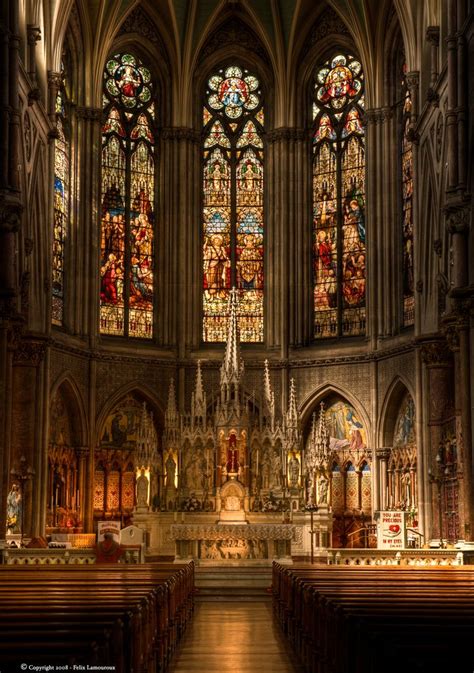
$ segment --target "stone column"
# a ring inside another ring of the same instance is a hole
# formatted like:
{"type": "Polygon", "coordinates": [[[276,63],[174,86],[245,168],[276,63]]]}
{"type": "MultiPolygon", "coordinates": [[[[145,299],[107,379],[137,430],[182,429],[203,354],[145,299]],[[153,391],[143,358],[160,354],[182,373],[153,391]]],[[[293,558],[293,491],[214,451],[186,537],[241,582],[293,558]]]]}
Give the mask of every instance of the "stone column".
{"type": "MultiPolygon", "coordinates": [[[[202,340],[201,308],[202,304],[202,248],[201,243],[202,219],[200,194],[202,182],[199,132],[189,127],[170,127],[162,129],[161,138],[162,155],[160,163],[162,170],[159,183],[162,187],[162,197],[160,201],[163,205],[159,217],[158,237],[161,243],[162,252],[158,256],[158,270],[159,322],[162,331],[158,335],[158,341],[165,346],[178,344],[178,358],[184,361],[187,346],[198,348],[202,340]]],[[[184,394],[185,369],[178,373],[178,395],[184,394]]]]}
{"type": "Polygon", "coordinates": [[[367,238],[366,257],[367,261],[366,266],[367,280],[366,289],[366,309],[368,318],[366,326],[367,333],[372,349],[376,348],[378,336],[381,330],[377,315],[377,306],[383,306],[384,283],[380,275],[383,265],[376,265],[377,251],[383,239],[383,219],[381,211],[382,199],[377,198],[377,194],[381,192],[380,176],[376,169],[378,156],[376,151],[379,146],[379,123],[381,119],[380,110],[376,108],[366,110],[365,116],[366,130],[367,164],[366,202],[367,230],[370,234],[367,238]]]}
{"type": "Polygon", "coordinates": [[[18,466],[24,456],[26,466],[33,471],[32,476],[26,483],[23,503],[25,531],[26,536],[41,534],[42,496],[44,473],[44,463],[47,459],[47,453],[42,446],[44,392],[42,382],[46,345],[44,340],[24,338],[20,341],[14,355],[14,361],[12,381],[12,414],[11,437],[11,464],[18,466]]]}
{"type": "MultiPolygon", "coordinates": [[[[429,26],[426,31],[426,39],[430,45],[430,88],[428,92],[428,96],[430,99],[430,91],[434,95],[434,90],[438,77],[438,63],[439,41],[439,35],[440,31],[439,26],[429,26]]],[[[438,95],[436,99],[439,99],[438,95]]]]}
{"type": "Polygon", "coordinates": [[[287,359],[290,346],[307,344],[313,337],[312,277],[311,272],[312,237],[310,221],[303,214],[310,213],[310,183],[308,171],[310,164],[307,160],[307,138],[303,129],[297,128],[281,127],[267,133],[265,173],[267,187],[265,197],[265,313],[266,341],[268,348],[279,346],[281,359],[287,359]]]}
{"type": "Polygon", "coordinates": [[[39,100],[41,96],[40,90],[38,86],[36,58],[36,45],[41,39],[41,31],[39,26],[32,24],[27,24],[27,42],[28,46],[27,51],[27,66],[28,70],[27,73],[30,80],[31,88],[28,94],[28,102],[30,106],[33,102],[39,100]]]}
{"type": "Polygon", "coordinates": [[[421,476],[425,482],[426,493],[431,495],[431,519],[429,528],[425,531],[425,535],[430,535],[432,539],[439,537],[438,522],[438,511],[439,507],[437,499],[436,486],[429,485],[428,474],[429,468],[436,474],[436,463],[435,459],[442,436],[442,429],[447,419],[453,412],[449,405],[452,400],[452,370],[453,364],[451,354],[445,339],[434,339],[423,343],[421,354],[425,366],[426,376],[424,395],[429,402],[428,415],[425,422],[428,427],[427,437],[428,443],[425,447],[425,473],[421,476]]]}
{"type": "Polygon", "coordinates": [[[389,506],[388,487],[388,462],[390,455],[391,448],[382,447],[384,448],[377,449],[376,454],[377,465],[379,472],[379,480],[378,509],[385,510],[389,506]]]}
{"type": "Polygon", "coordinates": [[[71,168],[71,173],[77,181],[80,199],[73,199],[70,213],[71,223],[78,223],[70,228],[71,263],[67,277],[75,279],[70,285],[66,310],[67,322],[73,334],[88,335],[90,346],[95,347],[99,330],[98,299],[99,295],[100,223],[100,166],[102,109],[98,108],[78,106],[76,110],[77,124],[75,134],[78,150],[73,156],[74,164],[71,168]]]}
{"type": "Polygon", "coordinates": [[[88,447],[81,446],[76,448],[76,453],[78,461],[77,475],[77,486],[79,493],[79,500],[77,506],[77,511],[79,520],[82,521],[82,526],[85,530],[85,523],[84,516],[86,505],[86,490],[93,490],[94,485],[92,484],[87,485],[87,464],[89,453],[88,447]]]}

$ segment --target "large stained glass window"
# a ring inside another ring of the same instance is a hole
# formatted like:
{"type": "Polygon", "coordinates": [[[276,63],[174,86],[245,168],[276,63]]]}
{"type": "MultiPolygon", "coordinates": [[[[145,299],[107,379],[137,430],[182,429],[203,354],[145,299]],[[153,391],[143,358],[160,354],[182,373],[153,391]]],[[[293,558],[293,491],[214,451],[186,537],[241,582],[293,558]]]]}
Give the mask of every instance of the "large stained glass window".
{"type": "Polygon", "coordinates": [[[203,115],[204,136],[203,151],[203,341],[208,342],[221,342],[226,340],[229,291],[233,286],[237,287],[239,299],[238,317],[241,342],[263,342],[264,223],[263,202],[263,133],[264,115],[259,80],[243,68],[233,65],[213,74],[208,80],[203,115]]]}
{"type": "Polygon", "coordinates": [[[101,233],[100,256],[100,331],[104,334],[146,338],[153,337],[154,275],[154,222],[155,164],[156,158],[154,89],[150,71],[132,53],[116,54],[107,61],[104,72],[103,105],[105,119],[102,129],[101,233]]]}
{"type": "Polygon", "coordinates": [[[401,186],[402,242],[403,314],[403,326],[406,327],[414,324],[414,280],[413,257],[413,149],[409,133],[411,126],[410,118],[412,105],[411,95],[406,80],[406,64],[403,64],[402,73],[402,102],[403,100],[401,131],[401,186]]]}
{"type": "Polygon", "coordinates": [[[361,63],[351,55],[338,53],[316,71],[312,108],[313,117],[313,240],[314,316],[314,338],[319,338],[365,335],[366,245],[365,206],[365,147],[362,121],[364,106],[364,77],[361,63]]]}
{"type": "Polygon", "coordinates": [[[53,239],[52,262],[52,311],[51,318],[54,325],[62,326],[64,311],[64,278],[65,248],[68,231],[69,220],[70,180],[70,150],[68,124],[66,109],[66,94],[64,84],[64,66],[62,65],[61,72],[63,76],[63,82],[58,91],[55,104],[57,134],[55,143],[54,158],[54,186],[53,209],[53,239]]]}

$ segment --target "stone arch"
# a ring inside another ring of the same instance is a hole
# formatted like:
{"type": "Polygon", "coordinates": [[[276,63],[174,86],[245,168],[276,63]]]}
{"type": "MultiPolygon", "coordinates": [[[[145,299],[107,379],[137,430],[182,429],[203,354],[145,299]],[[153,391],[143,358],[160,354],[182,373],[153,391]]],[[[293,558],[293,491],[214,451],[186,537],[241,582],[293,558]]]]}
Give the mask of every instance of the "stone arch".
{"type": "Polygon", "coordinates": [[[351,405],[362,420],[367,434],[367,441],[370,446],[373,442],[373,431],[371,422],[368,414],[361,402],[351,393],[347,390],[336,384],[329,382],[318,387],[307,396],[300,406],[301,422],[305,437],[309,431],[313,412],[318,410],[320,402],[330,397],[339,397],[351,405]]]}
{"type": "Polygon", "coordinates": [[[85,446],[87,443],[89,424],[85,410],[84,400],[76,383],[70,371],[66,370],[59,376],[51,387],[50,396],[50,404],[58,392],[62,394],[65,399],[68,406],[73,423],[75,443],[76,446],[85,446]]]}
{"type": "Polygon", "coordinates": [[[414,392],[408,382],[400,374],[392,380],[392,381],[386,392],[376,430],[377,446],[391,446],[393,442],[393,438],[397,417],[402,400],[407,393],[411,395],[412,399],[415,400],[414,392]]]}
{"type": "Polygon", "coordinates": [[[318,10],[313,19],[308,23],[310,27],[304,38],[296,44],[300,45],[299,52],[295,49],[293,69],[289,85],[290,99],[295,110],[295,117],[297,125],[306,128],[309,122],[308,115],[310,108],[311,85],[315,67],[319,62],[323,62],[329,58],[336,48],[355,53],[361,60],[364,73],[367,73],[367,64],[360,48],[346,23],[331,7],[322,5],[322,10],[318,10]],[[317,21],[327,21],[327,31],[319,29],[317,21]]]}
{"type": "Polygon", "coordinates": [[[107,401],[103,405],[96,416],[94,428],[94,445],[96,445],[100,437],[100,431],[103,427],[108,416],[119,402],[127,396],[132,396],[139,401],[146,402],[153,414],[154,418],[155,426],[159,435],[163,427],[164,419],[164,410],[161,403],[153,390],[141,381],[136,380],[126,384],[115,391],[107,401]]]}

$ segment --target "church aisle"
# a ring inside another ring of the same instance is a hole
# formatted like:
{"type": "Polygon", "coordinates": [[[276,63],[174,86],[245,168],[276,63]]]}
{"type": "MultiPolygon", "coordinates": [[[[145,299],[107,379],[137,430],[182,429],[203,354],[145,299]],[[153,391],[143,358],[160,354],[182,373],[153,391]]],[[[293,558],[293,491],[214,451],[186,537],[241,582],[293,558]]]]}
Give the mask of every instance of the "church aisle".
{"type": "Polygon", "coordinates": [[[301,669],[293,662],[292,652],[273,618],[271,603],[266,601],[248,603],[234,602],[221,603],[217,602],[202,603],[197,605],[194,617],[169,669],[170,673],[301,673],[301,669]]]}

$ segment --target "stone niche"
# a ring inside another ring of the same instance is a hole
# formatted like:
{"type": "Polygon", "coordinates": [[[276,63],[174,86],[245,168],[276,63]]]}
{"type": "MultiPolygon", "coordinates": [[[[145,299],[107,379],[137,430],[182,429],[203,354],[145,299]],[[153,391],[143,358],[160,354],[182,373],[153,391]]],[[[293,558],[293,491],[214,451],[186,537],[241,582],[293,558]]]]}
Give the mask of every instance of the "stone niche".
{"type": "Polygon", "coordinates": [[[245,504],[245,490],[242,484],[235,479],[231,479],[222,486],[220,494],[221,504],[221,509],[219,515],[219,524],[243,524],[247,523],[246,519],[245,504]]]}

